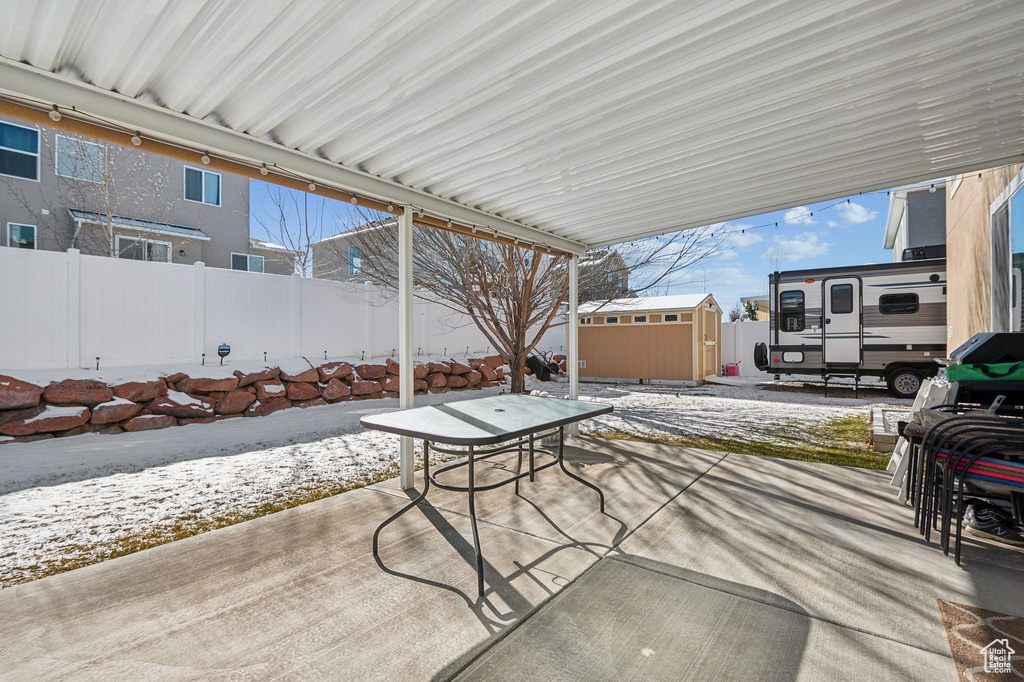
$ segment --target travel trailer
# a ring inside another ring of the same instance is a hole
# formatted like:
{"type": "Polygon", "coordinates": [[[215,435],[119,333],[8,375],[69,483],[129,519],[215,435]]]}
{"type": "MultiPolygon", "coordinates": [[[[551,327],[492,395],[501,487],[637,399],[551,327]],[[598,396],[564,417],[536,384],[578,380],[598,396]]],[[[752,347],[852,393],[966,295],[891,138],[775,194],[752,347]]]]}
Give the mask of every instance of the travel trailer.
{"type": "Polygon", "coordinates": [[[759,370],[774,374],[815,374],[825,378],[875,376],[885,379],[891,393],[898,397],[914,397],[923,379],[934,375],[938,368],[936,360],[944,357],[946,349],[946,259],[930,259],[871,265],[776,272],[769,276],[770,344],[758,343],[755,347],[755,363],[759,370]]]}

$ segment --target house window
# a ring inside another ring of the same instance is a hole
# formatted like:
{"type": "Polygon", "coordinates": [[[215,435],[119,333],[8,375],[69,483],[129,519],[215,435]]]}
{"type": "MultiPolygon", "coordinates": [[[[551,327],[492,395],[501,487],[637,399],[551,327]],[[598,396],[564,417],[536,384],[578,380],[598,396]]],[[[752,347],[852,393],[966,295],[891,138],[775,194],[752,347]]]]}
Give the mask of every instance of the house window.
{"type": "Polygon", "coordinates": [[[0,175],[39,181],[39,129],[0,122],[0,175]]]}
{"type": "Polygon", "coordinates": [[[361,274],[361,255],[358,246],[350,246],[349,248],[348,269],[349,275],[357,275],[361,274]]]}
{"type": "Polygon", "coordinates": [[[879,303],[879,312],[886,315],[899,314],[912,314],[918,312],[919,308],[919,296],[915,293],[903,293],[899,294],[888,294],[880,296],[879,303]]]}
{"type": "Polygon", "coordinates": [[[214,172],[185,166],[184,171],[184,198],[187,200],[217,206],[221,206],[221,175],[214,172]]]}
{"type": "Polygon", "coordinates": [[[263,273],[265,261],[264,257],[255,255],[238,253],[231,253],[231,269],[236,270],[263,273]]]}
{"type": "Polygon", "coordinates": [[[36,227],[31,225],[8,223],[8,233],[7,246],[15,248],[36,249],[36,227]]]}
{"type": "Polygon", "coordinates": [[[172,244],[169,242],[152,240],[118,235],[116,239],[118,258],[157,262],[170,262],[172,244]]]}
{"type": "Polygon", "coordinates": [[[619,322],[619,318],[616,316],[609,316],[605,318],[605,323],[608,324],[615,324],[619,322]]]}
{"type": "Polygon", "coordinates": [[[853,294],[853,284],[835,284],[830,286],[831,304],[831,313],[838,314],[843,314],[852,313],[854,309],[853,294]]]}
{"type": "Polygon", "coordinates": [[[999,198],[1009,195],[992,214],[992,276],[991,291],[993,331],[1007,331],[1018,332],[1024,329],[1024,189],[1024,172],[1021,172],[999,198]]]}
{"type": "Polygon", "coordinates": [[[678,314],[665,314],[663,318],[664,322],[678,322],[679,318],[678,314]]]}
{"type": "Polygon", "coordinates": [[[805,316],[804,293],[798,290],[788,291],[780,293],[780,308],[781,330],[785,332],[799,332],[804,330],[805,326],[805,316]]]}
{"type": "Polygon", "coordinates": [[[72,138],[58,134],[54,137],[56,141],[56,150],[55,171],[57,175],[74,179],[98,183],[103,181],[105,157],[105,150],[101,144],[78,138],[72,138]]]}
{"type": "Polygon", "coordinates": [[[636,315],[634,316],[633,317],[633,322],[636,323],[646,323],[647,321],[647,315],[636,315]]]}

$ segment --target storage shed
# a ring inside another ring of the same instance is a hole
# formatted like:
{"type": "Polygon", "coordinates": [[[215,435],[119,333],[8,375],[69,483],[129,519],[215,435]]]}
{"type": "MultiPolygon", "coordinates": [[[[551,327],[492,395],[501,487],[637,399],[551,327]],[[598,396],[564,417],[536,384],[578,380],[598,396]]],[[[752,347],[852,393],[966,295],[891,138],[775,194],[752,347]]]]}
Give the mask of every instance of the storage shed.
{"type": "Polygon", "coordinates": [[[580,319],[579,338],[580,378],[632,379],[643,382],[656,381],[696,382],[721,373],[721,310],[710,293],[651,297],[640,297],[582,304],[579,308],[580,319]]]}

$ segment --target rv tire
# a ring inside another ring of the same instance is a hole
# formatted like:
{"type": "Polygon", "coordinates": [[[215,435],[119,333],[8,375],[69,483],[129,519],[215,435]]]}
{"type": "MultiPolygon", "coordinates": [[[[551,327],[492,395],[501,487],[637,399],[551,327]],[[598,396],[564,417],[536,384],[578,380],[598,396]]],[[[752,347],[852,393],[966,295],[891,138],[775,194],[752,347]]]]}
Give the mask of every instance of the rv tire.
{"type": "Polygon", "coordinates": [[[898,367],[888,372],[886,376],[886,381],[888,389],[891,395],[898,398],[906,398],[913,399],[916,395],[921,386],[924,376],[920,370],[910,367],[898,367]]]}

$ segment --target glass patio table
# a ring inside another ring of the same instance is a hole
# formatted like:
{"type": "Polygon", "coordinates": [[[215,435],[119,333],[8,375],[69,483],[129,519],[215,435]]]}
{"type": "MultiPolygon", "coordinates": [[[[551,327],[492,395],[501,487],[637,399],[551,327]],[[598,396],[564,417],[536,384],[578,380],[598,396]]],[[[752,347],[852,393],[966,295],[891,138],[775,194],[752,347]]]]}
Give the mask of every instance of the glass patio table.
{"type": "Polygon", "coordinates": [[[567,476],[596,491],[600,500],[600,511],[604,513],[604,496],[599,487],[570,472],[564,465],[564,426],[592,417],[612,412],[613,407],[607,404],[516,394],[501,395],[409,409],[362,417],[359,423],[367,428],[423,440],[424,487],[417,497],[378,526],[373,535],[373,555],[378,558],[378,540],[381,530],[425,499],[432,483],[440,489],[467,493],[475,552],[479,597],[484,595],[483,564],[476,519],[475,494],[514,483],[517,495],[521,478],[528,477],[532,482],[537,472],[558,465],[567,476]],[[513,450],[519,451],[515,474],[498,482],[485,485],[476,485],[474,463],[513,450]],[[535,461],[535,441],[557,435],[557,454],[552,461],[538,466],[535,461]],[[440,473],[468,466],[468,484],[464,486],[441,482],[436,478],[440,473]],[[465,459],[448,463],[431,472],[429,461],[431,449],[449,454],[465,455],[465,459]],[[524,449],[528,454],[528,471],[522,472],[524,449]]]}

